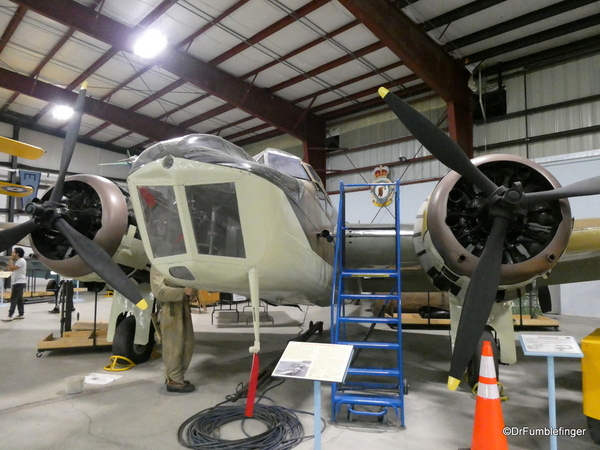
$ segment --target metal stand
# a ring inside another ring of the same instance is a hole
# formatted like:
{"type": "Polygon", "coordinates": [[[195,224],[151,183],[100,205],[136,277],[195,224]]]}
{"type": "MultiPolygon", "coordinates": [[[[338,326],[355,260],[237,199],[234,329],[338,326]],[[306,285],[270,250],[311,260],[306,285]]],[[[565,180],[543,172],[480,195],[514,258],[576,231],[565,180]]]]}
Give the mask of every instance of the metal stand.
{"type": "Polygon", "coordinates": [[[321,381],[314,381],[314,442],[314,446],[315,450],[320,450],[321,448],[321,390],[321,381]]]}
{"type": "Polygon", "coordinates": [[[72,280],[63,280],[60,285],[59,289],[59,293],[61,309],[61,323],[60,332],[61,338],[65,332],[71,331],[72,321],[73,299],[73,284],[72,280]]]}
{"type": "Polygon", "coordinates": [[[519,337],[524,354],[530,356],[543,356],[547,358],[548,393],[549,407],[550,445],[551,450],[557,450],[558,446],[557,439],[557,433],[561,430],[557,428],[556,407],[555,368],[554,358],[559,357],[582,358],[583,354],[576,340],[570,336],[523,335],[519,337]]]}

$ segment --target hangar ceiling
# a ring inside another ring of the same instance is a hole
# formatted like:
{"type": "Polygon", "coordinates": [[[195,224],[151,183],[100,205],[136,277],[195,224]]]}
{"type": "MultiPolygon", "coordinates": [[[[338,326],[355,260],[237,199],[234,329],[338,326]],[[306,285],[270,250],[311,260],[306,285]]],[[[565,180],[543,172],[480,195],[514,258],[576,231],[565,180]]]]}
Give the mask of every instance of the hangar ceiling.
{"type": "Polygon", "coordinates": [[[100,147],[136,153],[153,142],[193,132],[214,133],[242,146],[284,133],[304,141],[308,156],[323,167],[326,122],[384,105],[376,90],[381,85],[407,99],[431,92],[447,101],[450,133],[466,150],[472,145],[468,78],[473,69],[492,75],[600,50],[600,2],[596,0],[133,0],[0,0],[0,120],[59,135],[65,127],[48,113],[55,104],[73,103],[81,81],[88,80],[88,100],[80,134],[81,140],[100,147]],[[158,28],[168,38],[168,48],[150,61],[132,54],[133,42],[146,28],[158,28]]]}

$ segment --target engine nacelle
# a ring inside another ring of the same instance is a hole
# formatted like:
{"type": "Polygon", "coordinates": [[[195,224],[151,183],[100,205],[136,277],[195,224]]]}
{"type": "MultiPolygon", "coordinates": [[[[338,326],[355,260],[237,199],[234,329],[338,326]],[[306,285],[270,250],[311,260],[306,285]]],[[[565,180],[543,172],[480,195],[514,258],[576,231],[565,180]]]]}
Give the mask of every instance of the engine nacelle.
{"type": "MultiPolygon", "coordinates": [[[[441,180],[421,209],[415,226],[414,245],[421,264],[437,288],[463,297],[474,269],[478,263],[493,221],[488,213],[485,196],[469,181],[452,171],[441,180]]],[[[566,249],[572,227],[572,221],[569,203],[565,199],[543,203],[530,209],[522,219],[517,218],[511,223],[505,239],[498,300],[512,298],[511,291],[527,290],[534,279],[549,272],[566,249]]],[[[510,187],[516,182],[522,183],[525,193],[557,188],[561,186],[549,172],[539,165],[525,158],[509,155],[486,155],[471,160],[475,165],[499,186],[510,187]]]]}
{"type": "MultiPolygon", "coordinates": [[[[123,191],[110,180],[96,175],[76,175],[65,178],[62,203],[66,204],[65,218],[78,231],[92,240],[101,247],[119,264],[138,269],[146,268],[148,262],[139,238],[134,239],[132,235],[131,218],[126,197],[123,191]]],[[[85,281],[100,280],[75,252],[63,236],[51,230],[41,228],[31,233],[31,245],[37,259],[50,269],[64,277],[81,279],[85,281]]],[[[49,189],[42,198],[43,201],[50,199],[52,189],[49,189]]]]}

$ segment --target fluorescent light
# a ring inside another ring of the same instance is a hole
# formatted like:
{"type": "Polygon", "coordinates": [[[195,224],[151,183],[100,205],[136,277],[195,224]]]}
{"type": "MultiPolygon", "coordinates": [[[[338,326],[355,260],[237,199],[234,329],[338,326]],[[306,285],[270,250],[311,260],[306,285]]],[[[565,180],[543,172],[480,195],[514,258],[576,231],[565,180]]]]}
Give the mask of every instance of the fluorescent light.
{"type": "Polygon", "coordinates": [[[137,41],[134,46],[134,53],[143,58],[149,59],[154,57],[166,47],[167,41],[163,34],[158,30],[152,29],[146,31],[137,41]]]}
{"type": "Polygon", "coordinates": [[[70,119],[74,112],[75,111],[71,108],[65,105],[58,105],[52,110],[53,117],[59,120],[66,120],[70,119]]]}

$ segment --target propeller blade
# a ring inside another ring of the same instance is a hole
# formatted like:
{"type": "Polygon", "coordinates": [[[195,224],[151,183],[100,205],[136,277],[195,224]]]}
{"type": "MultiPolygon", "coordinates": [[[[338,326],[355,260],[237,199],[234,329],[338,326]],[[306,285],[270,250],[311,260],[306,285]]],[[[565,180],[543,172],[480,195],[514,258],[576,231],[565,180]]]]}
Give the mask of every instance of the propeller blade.
{"type": "Polygon", "coordinates": [[[565,198],[583,196],[600,194],[600,176],[596,176],[565,186],[553,190],[527,193],[526,197],[529,203],[532,204],[557,200],[565,198]]]}
{"type": "Polygon", "coordinates": [[[469,180],[480,189],[488,197],[499,188],[474,165],[459,146],[439,128],[396,95],[382,87],[378,89],[380,95],[399,119],[406,127],[440,162],[469,180]]]}
{"type": "Polygon", "coordinates": [[[467,291],[457,331],[448,382],[448,388],[453,391],[458,387],[461,378],[472,356],[477,349],[477,345],[484,330],[496,297],[496,293],[499,286],[504,239],[511,219],[500,216],[496,216],[480,260],[473,273],[467,291]]]}
{"type": "Polygon", "coordinates": [[[114,288],[138,307],[143,310],[147,308],[147,303],[137,290],[134,284],[122,271],[112,259],[98,244],[84,236],[76,230],[63,218],[59,218],[53,223],[57,230],[62,233],[84,262],[99,276],[104,280],[109,282],[114,288]]]}
{"type": "Polygon", "coordinates": [[[32,219],[27,222],[8,228],[0,230],[0,249],[4,250],[14,245],[33,231],[37,228],[37,224],[35,220],[32,219]]]}
{"type": "Polygon", "coordinates": [[[73,118],[67,127],[67,131],[63,146],[60,169],[57,181],[52,191],[49,201],[51,203],[58,203],[62,197],[65,177],[73,155],[82,118],[85,101],[85,97],[87,88],[87,83],[84,82],[81,87],[75,105],[73,118]]]}

